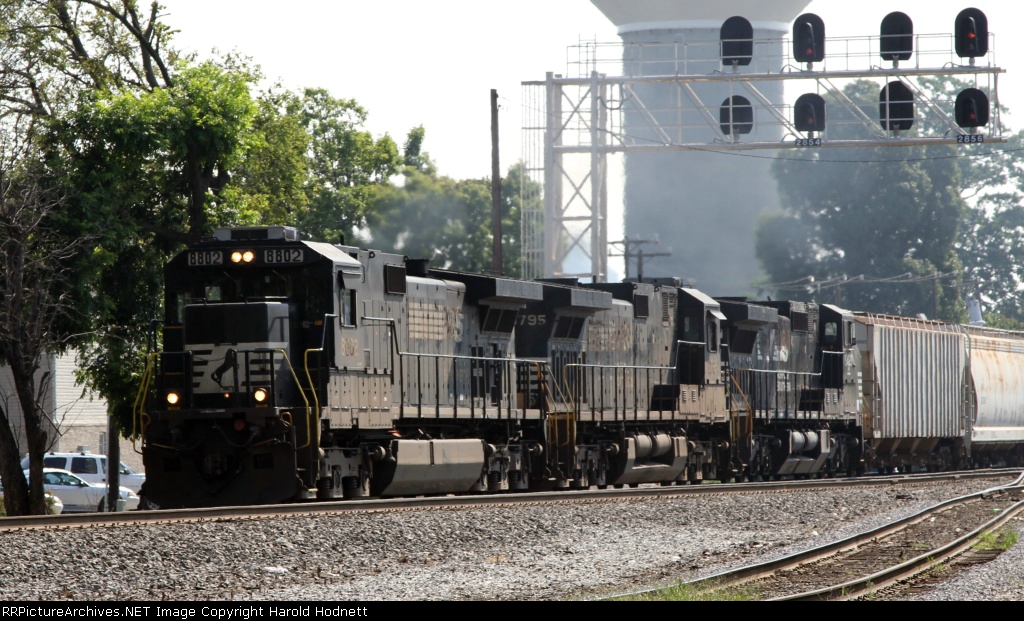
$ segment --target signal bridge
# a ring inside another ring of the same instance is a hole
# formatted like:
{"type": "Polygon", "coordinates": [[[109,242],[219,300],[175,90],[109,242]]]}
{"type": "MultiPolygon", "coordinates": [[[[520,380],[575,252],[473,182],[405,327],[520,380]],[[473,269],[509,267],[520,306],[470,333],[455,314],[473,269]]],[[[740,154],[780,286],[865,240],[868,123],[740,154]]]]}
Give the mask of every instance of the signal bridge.
{"type": "Polygon", "coordinates": [[[548,73],[544,80],[523,82],[527,118],[524,122],[524,159],[529,175],[542,189],[542,196],[523,197],[523,264],[525,277],[582,276],[602,283],[607,275],[607,209],[608,155],[623,153],[690,151],[742,151],[855,147],[951,145],[972,150],[980,143],[1004,143],[998,94],[998,75],[1006,72],[996,63],[994,37],[981,10],[967,8],[956,17],[953,34],[915,34],[909,16],[894,12],[884,18],[878,36],[828,39],[821,18],[808,13],[798,17],[787,39],[754,39],[751,24],[739,15],[724,21],[718,41],[633,42],[609,44],[590,42],[571,48],[570,76],[548,73]],[[953,77],[965,86],[956,96],[936,91],[933,78],[953,77]],[[573,274],[563,265],[572,253],[588,257],[591,269],[573,274]],[[875,83],[869,92],[843,90],[859,79],[875,83]],[[791,105],[764,91],[778,92],[780,82],[791,105]]]}

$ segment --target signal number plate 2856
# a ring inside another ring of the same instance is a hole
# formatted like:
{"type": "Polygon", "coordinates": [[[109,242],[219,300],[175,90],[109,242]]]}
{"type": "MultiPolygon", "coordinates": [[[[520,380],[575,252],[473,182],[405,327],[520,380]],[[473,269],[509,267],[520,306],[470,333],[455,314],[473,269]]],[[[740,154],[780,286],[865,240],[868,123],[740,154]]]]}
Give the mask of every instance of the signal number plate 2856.
{"type": "Polygon", "coordinates": [[[264,262],[268,264],[299,263],[303,262],[303,250],[296,248],[277,248],[273,249],[265,249],[264,262]]]}

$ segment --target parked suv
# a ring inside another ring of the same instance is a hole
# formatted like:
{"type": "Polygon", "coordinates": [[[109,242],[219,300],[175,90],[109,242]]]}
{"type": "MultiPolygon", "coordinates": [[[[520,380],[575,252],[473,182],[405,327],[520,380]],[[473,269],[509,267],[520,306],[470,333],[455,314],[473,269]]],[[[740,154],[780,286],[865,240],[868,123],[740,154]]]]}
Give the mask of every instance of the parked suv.
{"type": "MultiPolygon", "coordinates": [[[[66,470],[75,474],[89,483],[107,483],[106,466],[107,459],[105,455],[91,453],[83,449],[78,452],[70,453],[46,453],[43,459],[44,467],[66,470]]],[[[144,473],[136,473],[121,461],[119,471],[119,485],[130,489],[138,494],[145,479],[144,473]]],[[[26,469],[30,466],[27,454],[21,462],[21,468],[26,469]]]]}

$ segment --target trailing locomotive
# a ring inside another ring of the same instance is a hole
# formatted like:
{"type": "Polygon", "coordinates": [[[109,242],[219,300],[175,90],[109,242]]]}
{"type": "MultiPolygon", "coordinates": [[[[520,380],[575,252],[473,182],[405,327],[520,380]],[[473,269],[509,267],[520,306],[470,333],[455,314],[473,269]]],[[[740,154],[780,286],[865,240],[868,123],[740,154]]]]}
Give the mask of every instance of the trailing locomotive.
{"type": "Polygon", "coordinates": [[[295,500],[537,490],[767,478],[846,475],[911,467],[942,469],[1024,462],[1024,393],[1015,370],[1024,371],[1024,341],[1017,335],[935,322],[859,314],[828,305],[712,298],[671,278],[609,284],[582,284],[573,279],[529,281],[435,269],[401,255],[303,240],[293,227],[242,227],[217,230],[213,238],[186,249],[166,265],[162,351],[152,355],[138,400],[148,501],[167,508],[291,502],[295,500]]]}

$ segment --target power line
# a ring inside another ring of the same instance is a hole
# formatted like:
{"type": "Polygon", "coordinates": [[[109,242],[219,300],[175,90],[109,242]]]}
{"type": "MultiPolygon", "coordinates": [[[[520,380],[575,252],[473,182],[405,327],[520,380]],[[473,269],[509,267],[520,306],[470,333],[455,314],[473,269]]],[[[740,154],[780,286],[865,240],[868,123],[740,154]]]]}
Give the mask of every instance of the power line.
{"type": "MultiPolygon", "coordinates": [[[[946,278],[959,275],[959,272],[935,272],[925,275],[915,275],[909,272],[888,277],[872,277],[861,275],[850,277],[846,275],[819,280],[810,275],[800,279],[778,283],[763,283],[756,285],[761,289],[772,289],[782,291],[798,291],[811,289],[818,290],[824,290],[850,284],[905,284],[937,281],[946,278]]],[[[975,281],[966,281],[962,284],[971,284],[975,281]]]]}

